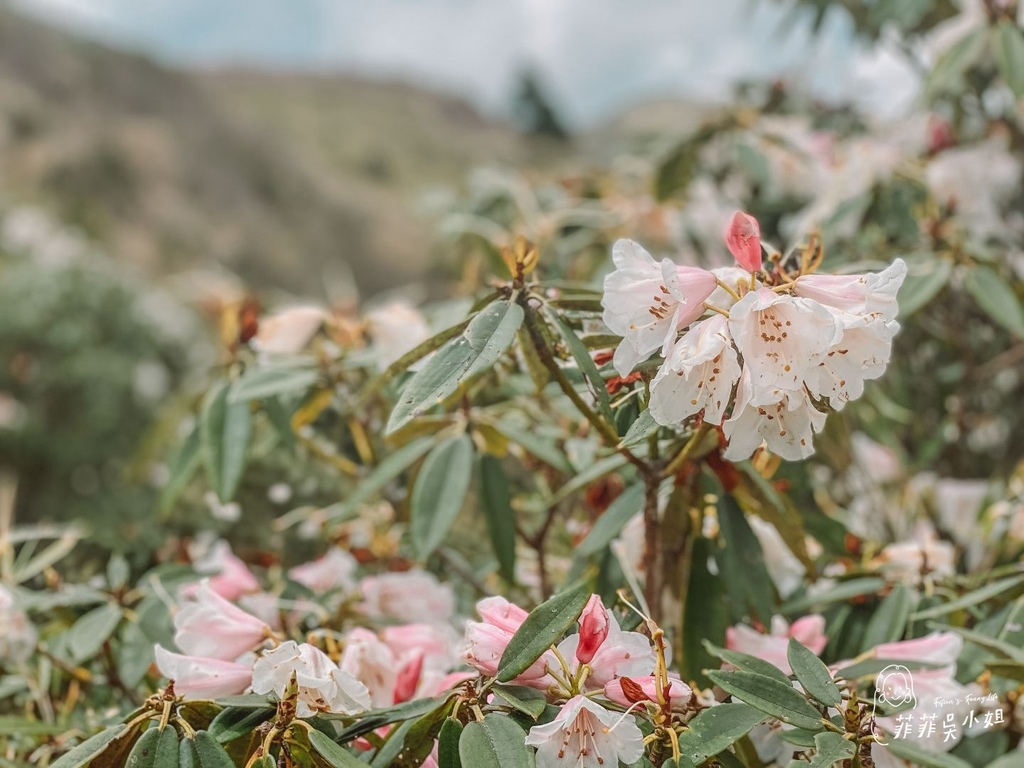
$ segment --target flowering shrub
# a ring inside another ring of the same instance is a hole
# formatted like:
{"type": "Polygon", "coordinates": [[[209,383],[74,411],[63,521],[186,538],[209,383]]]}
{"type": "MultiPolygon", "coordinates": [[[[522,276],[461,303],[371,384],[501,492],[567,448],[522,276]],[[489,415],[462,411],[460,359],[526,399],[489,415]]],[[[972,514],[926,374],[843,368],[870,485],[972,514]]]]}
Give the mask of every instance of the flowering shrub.
{"type": "Polygon", "coordinates": [[[805,115],[798,94],[754,89],[694,133],[582,178],[533,178],[481,171],[442,222],[461,276],[448,299],[421,307],[395,298],[358,308],[301,304],[266,314],[245,298],[219,303],[220,362],[170,419],[179,444],[167,464],[150,468],[164,480],[159,514],[205,521],[145,552],[111,553],[99,571],[65,558],[86,535],[80,528],[14,524],[14,481],[2,479],[0,503],[0,762],[68,768],[118,766],[593,768],[600,766],[1014,766],[1024,753],[1024,396],[1023,166],[1018,98],[1024,94],[1024,40],[1010,3],[985,2],[956,15],[949,3],[845,5],[859,35],[901,34],[908,51],[933,61],[919,114],[882,127],[850,108],[805,115]]]}

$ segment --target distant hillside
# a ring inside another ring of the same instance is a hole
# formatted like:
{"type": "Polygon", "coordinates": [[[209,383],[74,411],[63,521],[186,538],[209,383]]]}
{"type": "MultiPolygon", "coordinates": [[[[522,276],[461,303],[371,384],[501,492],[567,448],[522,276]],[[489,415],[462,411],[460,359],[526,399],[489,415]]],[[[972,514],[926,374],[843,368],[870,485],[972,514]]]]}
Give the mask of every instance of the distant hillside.
{"type": "Polygon", "coordinates": [[[368,84],[341,78],[290,78],[260,75],[195,76],[162,68],[146,58],[86,42],[0,9],[0,192],[7,203],[26,201],[40,204],[99,239],[117,257],[158,273],[216,261],[241,274],[251,284],[299,293],[322,294],[324,279],[346,274],[339,264],[349,264],[364,294],[395,284],[395,274],[413,280],[427,268],[431,230],[413,214],[413,190],[434,182],[455,180],[481,160],[522,160],[522,140],[509,129],[487,123],[462,102],[402,86],[368,84]]]}

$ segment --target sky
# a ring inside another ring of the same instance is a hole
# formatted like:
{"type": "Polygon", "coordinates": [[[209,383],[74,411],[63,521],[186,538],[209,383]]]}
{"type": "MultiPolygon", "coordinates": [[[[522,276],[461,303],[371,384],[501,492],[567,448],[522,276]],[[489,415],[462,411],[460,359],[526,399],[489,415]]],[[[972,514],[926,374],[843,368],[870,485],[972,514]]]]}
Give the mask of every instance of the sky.
{"type": "Polygon", "coordinates": [[[462,95],[488,113],[500,117],[510,103],[516,77],[526,66],[536,70],[571,126],[586,127],[607,119],[623,108],[654,99],[681,96],[709,101],[726,100],[731,82],[741,78],[793,78],[825,97],[855,96],[892,107],[901,90],[911,92],[913,86],[893,78],[893,67],[877,54],[868,55],[855,45],[841,12],[828,17],[822,35],[812,38],[805,19],[796,19],[776,0],[13,0],[29,12],[105,41],[142,51],[170,64],[192,66],[257,66],[263,68],[355,72],[369,76],[403,80],[462,95]]]}

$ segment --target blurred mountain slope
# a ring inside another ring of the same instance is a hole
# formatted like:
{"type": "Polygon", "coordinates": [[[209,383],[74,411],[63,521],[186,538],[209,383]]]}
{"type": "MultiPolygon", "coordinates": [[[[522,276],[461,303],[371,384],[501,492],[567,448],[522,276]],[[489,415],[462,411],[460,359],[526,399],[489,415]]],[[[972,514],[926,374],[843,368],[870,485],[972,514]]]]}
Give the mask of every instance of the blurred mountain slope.
{"type": "Polygon", "coordinates": [[[266,75],[209,77],[168,70],[143,57],[78,39],[0,8],[0,193],[5,204],[28,202],[41,205],[101,241],[117,258],[158,274],[216,261],[241,274],[249,284],[307,294],[323,294],[323,282],[345,275],[348,264],[365,294],[424,274],[430,249],[430,229],[414,215],[413,191],[434,181],[454,181],[479,161],[522,160],[525,142],[509,129],[484,121],[462,102],[404,86],[364,83],[342,78],[282,77],[266,75]],[[287,122],[288,131],[275,131],[267,116],[287,122]],[[333,131],[333,141],[315,135],[320,130],[333,131]],[[324,160],[324,147],[337,156],[324,160]]]}

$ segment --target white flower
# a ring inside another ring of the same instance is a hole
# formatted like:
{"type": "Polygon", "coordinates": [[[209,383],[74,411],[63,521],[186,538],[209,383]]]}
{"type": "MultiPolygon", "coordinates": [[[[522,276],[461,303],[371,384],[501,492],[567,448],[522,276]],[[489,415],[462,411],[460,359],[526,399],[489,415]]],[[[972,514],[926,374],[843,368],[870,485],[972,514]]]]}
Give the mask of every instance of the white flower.
{"type": "Polygon", "coordinates": [[[813,435],[824,427],[827,415],[817,410],[804,391],[788,391],[779,389],[759,390],[751,384],[749,369],[745,368],[737,390],[736,403],[732,417],[723,424],[724,432],[730,443],[723,456],[732,461],[739,461],[750,457],[763,441],[771,451],[788,460],[799,460],[813,454],[813,435]]]}
{"type": "Polygon", "coordinates": [[[631,764],[640,759],[644,751],[642,733],[630,716],[609,711],[582,695],[569,699],[553,722],[532,727],[526,739],[526,744],[537,747],[536,768],[608,768],[622,763],[631,764]]]}
{"type": "Polygon", "coordinates": [[[252,669],[251,664],[176,654],[168,651],[158,644],[155,648],[156,664],[161,674],[174,682],[176,693],[187,698],[198,698],[209,699],[225,696],[240,694],[250,685],[252,678],[252,669]]]}
{"type": "Polygon", "coordinates": [[[0,664],[6,662],[23,663],[31,656],[35,649],[38,638],[38,631],[25,612],[16,607],[14,595],[5,587],[0,586],[0,664]]]}
{"type": "Polygon", "coordinates": [[[658,423],[668,425],[679,423],[703,409],[706,423],[720,424],[729,405],[733,388],[741,373],[740,364],[729,334],[728,321],[724,316],[716,315],[693,326],[670,350],[663,365],[652,382],[650,406],[651,414],[658,423]]]}
{"type": "Polygon", "coordinates": [[[898,312],[897,294],[907,274],[907,268],[903,259],[897,259],[881,273],[842,275],[807,274],[797,278],[794,289],[794,294],[859,317],[878,314],[886,320],[894,320],[898,312]]]}
{"type": "Polygon", "coordinates": [[[808,373],[806,383],[810,391],[819,397],[828,397],[830,405],[835,410],[842,410],[846,403],[859,398],[863,394],[865,381],[879,378],[884,372],[890,356],[892,340],[900,326],[894,321],[887,321],[878,316],[860,317],[835,311],[836,318],[842,329],[842,336],[838,343],[828,351],[815,370],[808,373]]]}
{"type": "MultiPolygon", "coordinates": [[[[804,382],[842,336],[842,328],[832,313],[815,301],[777,293],[765,287],[747,294],[730,309],[729,329],[743,360],[745,370],[755,391],[775,389],[793,391],[801,390],[804,382]]],[[[747,392],[756,400],[761,400],[759,395],[747,392]]]]}
{"type": "Polygon", "coordinates": [[[629,240],[618,240],[613,247],[612,256],[616,269],[605,278],[603,302],[604,309],[603,320],[610,330],[624,338],[616,351],[613,363],[618,373],[624,376],[656,350],[664,348],[675,339],[677,331],[700,317],[705,311],[704,302],[717,286],[714,274],[700,268],[679,266],[666,258],[658,265],[649,253],[638,244],[629,240]]]}
{"type": "Polygon", "coordinates": [[[296,712],[299,718],[308,718],[320,712],[343,714],[352,714],[368,709],[371,704],[370,695],[365,685],[340,668],[322,651],[308,644],[299,645],[292,641],[287,641],[276,648],[263,653],[253,666],[252,691],[258,694],[274,693],[279,698],[284,697],[294,674],[298,688],[296,712]]]}
{"type": "Polygon", "coordinates": [[[337,547],[332,547],[321,557],[316,560],[291,568],[288,573],[290,578],[307,587],[319,595],[340,588],[350,592],[355,589],[355,575],[359,565],[350,553],[337,547]]]}
{"type": "Polygon", "coordinates": [[[358,626],[349,632],[345,639],[345,647],[339,662],[340,668],[366,685],[374,707],[386,707],[395,704],[395,691],[400,665],[393,651],[370,630],[358,626]]]}
{"type": "Polygon", "coordinates": [[[452,617],[454,610],[454,594],[448,585],[440,583],[434,575],[421,570],[389,573],[362,579],[361,586],[364,599],[363,609],[371,616],[377,618],[392,618],[407,622],[445,623],[452,617]]]}
{"type": "Polygon", "coordinates": [[[377,354],[377,363],[382,370],[431,337],[430,328],[421,312],[404,301],[398,300],[376,307],[366,313],[366,325],[373,342],[373,347],[377,354]]]}
{"type": "Polygon", "coordinates": [[[273,355],[295,354],[303,350],[321,328],[328,315],[324,309],[316,306],[299,306],[282,311],[260,321],[257,333],[252,342],[252,346],[260,352],[273,355]]]}
{"type": "Polygon", "coordinates": [[[200,584],[195,600],[185,604],[175,617],[174,622],[176,630],[175,639],[177,645],[186,655],[231,661],[252,650],[265,639],[270,630],[267,624],[237,607],[214,592],[207,579],[200,584]]]}

